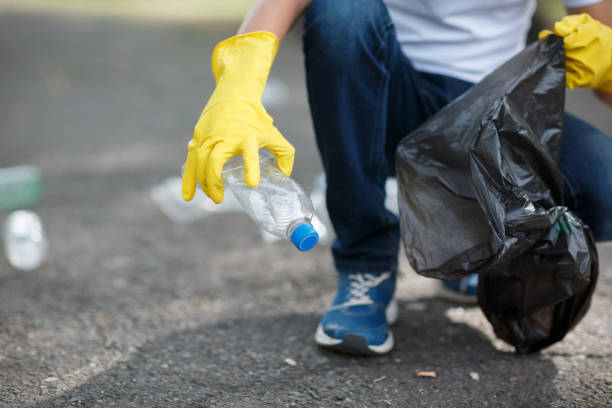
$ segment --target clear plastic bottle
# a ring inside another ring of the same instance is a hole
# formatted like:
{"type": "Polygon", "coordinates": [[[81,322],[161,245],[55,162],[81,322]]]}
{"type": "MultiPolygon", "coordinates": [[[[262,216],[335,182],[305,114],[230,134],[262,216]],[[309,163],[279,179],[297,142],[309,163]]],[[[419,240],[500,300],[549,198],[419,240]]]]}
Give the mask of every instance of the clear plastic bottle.
{"type": "Polygon", "coordinates": [[[319,237],[311,223],[314,211],[310,197],[299,183],[281,173],[276,164],[274,156],[266,150],[260,150],[260,183],[255,187],[247,187],[244,181],[244,167],[241,155],[235,156],[226,163],[222,172],[222,177],[225,187],[229,187],[250,217],[263,229],[276,236],[291,240],[299,251],[308,251],[318,244],[319,237]]]}
{"type": "Polygon", "coordinates": [[[33,270],[39,267],[46,257],[48,245],[40,218],[36,214],[31,211],[25,210],[20,210],[10,213],[6,220],[3,233],[4,247],[7,258],[9,262],[14,268],[25,271],[33,270]]]}

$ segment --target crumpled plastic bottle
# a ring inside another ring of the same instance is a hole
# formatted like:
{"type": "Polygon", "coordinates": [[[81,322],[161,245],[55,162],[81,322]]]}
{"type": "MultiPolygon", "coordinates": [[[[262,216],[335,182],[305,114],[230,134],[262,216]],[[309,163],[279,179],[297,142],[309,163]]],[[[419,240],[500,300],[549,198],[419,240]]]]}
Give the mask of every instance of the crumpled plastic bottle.
{"type": "Polygon", "coordinates": [[[258,185],[254,187],[247,187],[244,181],[244,165],[241,156],[235,156],[226,163],[222,172],[223,183],[230,188],[247,213],[261,228],[278,237],[289,239],[299,251],[307,251],[311,249],[318,243],[319,237],[311,222],[314,214],[313,206],[309,196],[300,184],[291,178],[285,175],[277,168],[274,156],[266,150],[261,150],[259,155],[260,159],[260,180],[258,185]]]}

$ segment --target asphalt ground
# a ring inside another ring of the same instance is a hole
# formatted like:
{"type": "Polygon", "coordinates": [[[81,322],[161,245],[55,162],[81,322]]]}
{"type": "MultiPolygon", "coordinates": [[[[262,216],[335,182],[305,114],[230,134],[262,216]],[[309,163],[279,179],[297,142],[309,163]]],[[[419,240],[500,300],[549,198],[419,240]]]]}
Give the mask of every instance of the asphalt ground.
{"type": "MultiPolygon", "coordinates": [[[[232,34],[235,27],[5,13],[0,15],[0,166],[36,164],[44,171],[46,195],[35,209],[45,224],[51,249],[46,263],[34,272],[17,272],[0,256],[0,407],[259,407],[263,406],[454,407],[603,407],[612,406],[612,244],[600,245],[601,277],[589,314],[564,341],[538,354],[519,356],[495,337],[478,307],[462,307],[436,297],[436,281],[418,277],[404,261],[399,286],[400,318],[394,330],[398,345],[388,357],[362,358],[335,354],[315,348],[312,337],[320,316],[333,296],[336,279],[327,245],[302,255],[285,242],[266,244],[255,225],[244,215],[216,214],[187,225],[176,225],[162,214],[150,196],[150,187],[179,172],[193,125],[213,86],[209,60],[214,44],[232,34]],[[417,371],[436,371],[436,379],[416,377],[417,371]]],[[[288,85],[289,100],[269,110],[280,128],[297,149],[295,177],[308,187],[321,170],[306,101],[299,31],[291,34],[282,46],[271,76],[288,85]]],[[[568,108],[612,134],[612,112],[584,91],[568,94],[568,108]]]]}

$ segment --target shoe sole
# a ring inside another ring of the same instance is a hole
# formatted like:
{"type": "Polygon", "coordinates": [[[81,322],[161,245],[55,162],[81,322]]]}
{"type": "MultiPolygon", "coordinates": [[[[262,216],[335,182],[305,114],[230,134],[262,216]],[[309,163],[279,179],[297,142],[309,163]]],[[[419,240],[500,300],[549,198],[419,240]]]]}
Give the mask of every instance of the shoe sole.
{"type": "MultiPolygon", "coordinates": [[[[316,344],[323,348],[350,354],[367,355],[380,355],[385,354],[391,351],[394,345],[394,338],[391,329],[387,338],[381,345],[369,345],[363,336],[355,334],[348,334],[342,339],[336,339],[329,336],[324,332],[320,323],[315,334],[315,340],[316,344]]],[[[396,322],[398,315],[398,307],[396,301],[392,300],[385,310],[387,321],[390,325],[396,322]]]]}

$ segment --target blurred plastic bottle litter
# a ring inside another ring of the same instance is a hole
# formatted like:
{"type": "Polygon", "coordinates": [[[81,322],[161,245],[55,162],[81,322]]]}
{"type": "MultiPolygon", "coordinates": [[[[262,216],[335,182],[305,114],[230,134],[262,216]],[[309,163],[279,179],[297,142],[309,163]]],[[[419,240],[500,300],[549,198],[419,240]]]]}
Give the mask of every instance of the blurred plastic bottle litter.
{"type": "Polygon", "coordinates": [[[153,187],[150,192],[152,197],[164,214],[172,221],[181,224],[185,224],[190,223],[214,213],[243,212],[241,205],[231,191],[226,191],[224,199],[222,203],[218,205],[216,204],[200,190],[196,190],[196,194],[193,200],[189,202],[184,201],[181,194],[181,187],[182,181],[180,177],[170,177],[160,184],[153,187]]]}
{"type": "Polygon", "coordinates": [[[398,192],[398,186],[396,178],[390,178],[386,180],[385,189],[386,196],[385,201],[385,207],[390,211],[396,215],[399,215],[398,192]]]}
{"type": "Polygon", "coordinates": [[[39,217],[33,212],[26,210],[19,210],[10,213],[5,223],[3,234],[4,247],[7,258],[9,262],[14,268],[25,271],[33,270],[39,267],[43,262],[47,253],[48,246],[43,226],[39,217]]]}
{"type": "Polygon", "coordinates": [[[9,167],[0,169],[0,211],[7,211],[29,207],[37,202],[40,198],[42,194],[42,177],[40,171],[36,166],[23,166],[9,167]]]}
{"type": "Polygon", "coordinates": [[[242,156],[235,156],[226,163],[222,172],[222,176],[225,187],[229,187],[250,217],[264,230],[278,237],[289,239],[301,251],[307,251],[316,246],[319,236],[311,223],[314,212],[310,198],[301,185],[278,170],[274,156],[266,150],[260,150],[260,183],[255,187],[247,187],[244,181],[244,168],[242,156]]]}

